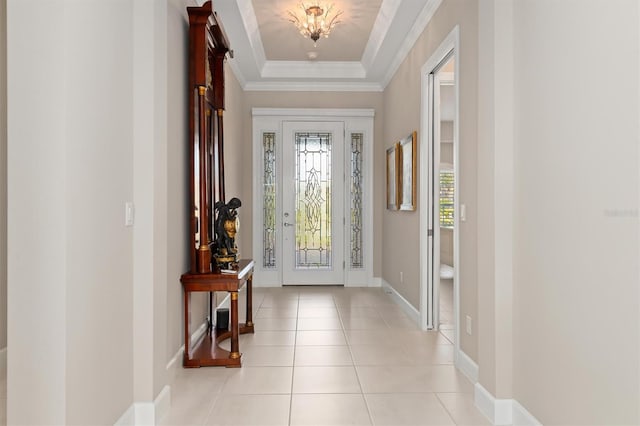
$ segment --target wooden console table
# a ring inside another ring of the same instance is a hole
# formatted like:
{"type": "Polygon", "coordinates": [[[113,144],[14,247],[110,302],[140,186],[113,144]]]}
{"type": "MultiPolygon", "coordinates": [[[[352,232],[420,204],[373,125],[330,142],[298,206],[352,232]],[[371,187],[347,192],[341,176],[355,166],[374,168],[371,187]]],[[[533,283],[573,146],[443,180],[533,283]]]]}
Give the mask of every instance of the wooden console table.
{"type": "Polygon", "coordinates": [[[246,259],[239,261],[238,274],[214,273],[185,273],[181,277],[184,295],[184,322],[185,344],[183,363],[184,367],[218,366],[241,367],[241,354],[239,350],[239,334],[254,333],[254,325],[252,319],[252,281],[254,262],[246,259]],[[192,292],[214,292],[217,291],[226,291],[230,293],[230,331],[214,330],[212,326],[212,317],[207,332],[191,354],[191,336],[189,328],[190,296],[192,292]],[[246,316],[245,324],[238,324],[238,292],[246,283],[247,289],[246,316]],[[220,342],[231,337],[231,352],[219,347],[220,342]]]}

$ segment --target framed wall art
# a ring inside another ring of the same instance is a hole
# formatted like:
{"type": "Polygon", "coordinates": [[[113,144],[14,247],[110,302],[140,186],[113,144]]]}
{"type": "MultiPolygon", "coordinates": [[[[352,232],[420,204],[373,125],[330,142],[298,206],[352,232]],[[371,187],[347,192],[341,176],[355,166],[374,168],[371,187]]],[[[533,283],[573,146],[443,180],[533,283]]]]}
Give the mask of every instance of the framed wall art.
{"type": "Polygon", "coordinates": [[[387,175],[387,209],[392,210],[398,210],[399,206],[399,173],[400,169],[399,156],[399,147],[400,145],[397,141],[393,146],[387,149],[386,159],[387,163],[386,169],[387,175]]]}
{"type": "Polygon", "coordinates": [[[417,182],[417,132],[415,131],[401,140],[398,144],[399,148],[399,164],[400,168],[399,175],[400,179],[399,186],[398,201],[400,210],[411,211],[415,211],[416,207],[417,182]]]}

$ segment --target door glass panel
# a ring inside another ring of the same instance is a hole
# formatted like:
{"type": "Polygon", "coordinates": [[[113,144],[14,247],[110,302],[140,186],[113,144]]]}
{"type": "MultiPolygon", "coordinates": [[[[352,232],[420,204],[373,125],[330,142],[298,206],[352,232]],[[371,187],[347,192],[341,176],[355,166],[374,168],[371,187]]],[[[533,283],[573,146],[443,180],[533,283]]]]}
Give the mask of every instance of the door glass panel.
{"type": "Polygon", "coordinates": [[[295,139],[295,230],[295,269],[330,269],[332,265],[332,257],[331,198],[331,133],[295,133],[295,139]]]}
{"type": "Polygon", "coordinates": [[[263,133],[263,157],[264,161],[263,168],[263,246],[263,267],[270,269],[276,268],[276,167],[275,142],[275,132],[263,133]]]}
{"type": "Polygon", "coordinates": [[[363,133],[351,133],[350,156],[350,267],[353,269],[360,269],[364,267],[363,262],[362,218],[363,186],[362,160],[363,140],[363,133]]]}

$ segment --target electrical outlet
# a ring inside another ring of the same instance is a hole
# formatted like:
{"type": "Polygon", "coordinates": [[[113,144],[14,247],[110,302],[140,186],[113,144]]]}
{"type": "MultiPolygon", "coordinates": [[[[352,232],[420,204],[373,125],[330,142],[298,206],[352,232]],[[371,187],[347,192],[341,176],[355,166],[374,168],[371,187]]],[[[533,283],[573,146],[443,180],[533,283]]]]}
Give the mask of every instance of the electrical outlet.
{"type": "Polygon", "coordinates": [[[466,316],[466,332],[468,335],[472,335],[472,320],[471,316],[467,315],[466,316]]]}

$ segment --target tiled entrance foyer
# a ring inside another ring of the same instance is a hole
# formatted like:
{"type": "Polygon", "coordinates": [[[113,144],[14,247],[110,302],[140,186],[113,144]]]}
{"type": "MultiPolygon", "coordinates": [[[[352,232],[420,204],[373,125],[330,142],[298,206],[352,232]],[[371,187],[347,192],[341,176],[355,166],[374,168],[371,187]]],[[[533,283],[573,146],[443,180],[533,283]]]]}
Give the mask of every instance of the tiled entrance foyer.
{"type": "Polygon", "coordinates": [[[240,347],[243,357],[243,367],[238,369],[217,368],[179,369],[171,386],[171,412],[160,422],[164,425],[471,425],[489,424],[473,405],[472,385],[453,365],[453,344],[441,333],[420,331],[392,299],[379,288],[305,287],[254,288],[256,334],[240,336],[240,347]]]}

